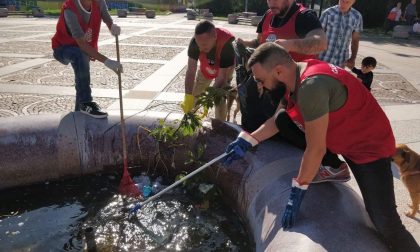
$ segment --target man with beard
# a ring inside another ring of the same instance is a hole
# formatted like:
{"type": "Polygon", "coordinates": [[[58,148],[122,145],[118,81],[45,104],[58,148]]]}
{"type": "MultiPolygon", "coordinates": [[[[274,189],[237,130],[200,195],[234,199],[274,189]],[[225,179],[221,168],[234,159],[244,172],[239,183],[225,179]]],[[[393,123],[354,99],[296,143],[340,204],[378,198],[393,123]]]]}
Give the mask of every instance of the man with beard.
{"type": "MultiPolygon", "coordinates": [[[[296,124],[304,129],[307,143],[302,159],[297,177],[293,178],[291,192],[282,220],[282,228],[289,228],[293,226],[307,188],[316,175],[323,156],[328,147],[332,152],[342,154],[349,164],[362,194],[366,209],[379,234],[393,251],[419,251],[419,247],[413,237],[404,227],[396,210],[396,206],[393,185],[393,177],[391,169],[391,157],[395,152],[395,139],[388,119],[376,100],[357,78],[343,69],[332,64],[313,59],[297,63],[291,58],[286,49],[274,43],[266,43],[258,48],[251,57],[248,63],[254,75],[255,80],[269,90],[274,90],[279,86],[285,86],[287,104],[285,110],[296,124]]],[[[224,160],[227,165],[235,159],[242,158],[249,149],[284,129],[276,125],[276,115],[269,119],[258,129],[251,133],[243,131],[239,134],[238,138],[227,147],[226,153],[234,152],[224,160]]]]}
{"type": "MultiPolygon", "coordinates": [[[[245,41],[240,38],[237,41],[249,47],[255,47],[266,42],[274,42],[280,45],[287,50],[295,61],[300,61],[315,58],[317,54],[323,51],[327,48],[327,43],[326,36],[318,19],[314,11],[307,9],[293,0],[267,0],[269,9],[263,17],[257,28],[257,39],[249,41],[245,41]]],[[[241,123],[243,128],[248,131],[254,131],[269,118],[273,116],[285,91],[278,90],[275,92],[258,92],[257,84],[251,76],[246,83],[240,85],[238,89],[242,119],[241,123]]],[[[313,182],[316,183],[330,181],[337,181],[344,182],[350,180],[350,175],[347,164],[339,159],[338,156],[327,151],[322,163],[319,174],[313,182]]],[[[306,146],[304,133],[292,123],[289,117],[284,111],[279,111],[276,122],[279,127],[285,129],[280,132],[279,136],[301,149],[304,150],[306,146]]]]}

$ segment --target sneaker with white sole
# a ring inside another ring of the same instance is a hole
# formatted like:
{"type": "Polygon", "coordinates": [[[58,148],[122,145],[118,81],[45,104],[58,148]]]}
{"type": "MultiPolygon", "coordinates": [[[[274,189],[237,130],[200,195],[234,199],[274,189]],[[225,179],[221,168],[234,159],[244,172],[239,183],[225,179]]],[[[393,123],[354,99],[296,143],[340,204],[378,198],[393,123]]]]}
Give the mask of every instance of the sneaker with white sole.
{"type": "Polygon", "coordinates": [[[98,104],[94,102],[89,102],[87,103],[83,103],[80,105],[80,109],[81,113],[85,114],[98,119],[105,118],[109,115],[105,112],[103,112],[98,104]]]}
{"type": "Polygon", "coordinates": [[[329,166],[325,166],[321,165],[318,173],[312,182],[312,184],[320,183],[325,182],[346,182],[350,180],[350,172],[347,163],[342,163],[338,169],[335,169],[329,166]]]}

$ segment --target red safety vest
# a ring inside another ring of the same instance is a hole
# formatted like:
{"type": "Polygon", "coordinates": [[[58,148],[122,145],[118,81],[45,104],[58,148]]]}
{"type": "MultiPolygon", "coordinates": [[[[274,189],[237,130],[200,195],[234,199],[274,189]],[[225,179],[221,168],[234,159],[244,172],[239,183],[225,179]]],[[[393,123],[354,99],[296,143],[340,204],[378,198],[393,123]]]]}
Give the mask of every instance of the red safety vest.
{"type": "MultiPolygon", "coordinates": [[[[268,41],[273,42],[278,39],[297,39],[299,38],[295,30],[296,16],[300,13],[307,9],[302,5],[298,4],[299,8],[290,18],[286,24],[280,27],[276,28],[271,26],[271,22],[274,16],[271,10],[267,10],[262,27],[262,31],[260,40],[260,44],[264,43],[268,41]]],[[[318,55],[309,55],[301,54],[293,52],[288,52],[294,60],[298,62],[308,59],[316,59],[318,55]]]]}
{"type": "Polygon", "coordinates": [[[100,8],[97,1],[92,1],[91,12],[89,23],[86,23],[83,19],[78,9],[73,0],[66,0],[62,6],[61,12],[56,28],[56,32],[52,39],[52,48],[54,49],[58,47],[66,45],[74,46],[78,46],[74,38],[68,33],[65,21],[64,14],[64,9],[69,9],[73,11],[77,15],[79,23],[82,29],[85,34],[85,38],[88,44],[97,50],[98,50],[98,39],[100,30],[101,22],[100,8]]]}
{"type": "MultiPolygon", "coordinates": [[[[317,60],[307,60],[307,67],[300,77],[300,81],[296,88],[299,88],[301,82],[310,76],[319,75],[327,75],[339,81],[346,86],[348,93],[347,100],[342,108],[336,111],[329,113],[329,120],[326,143],[329,150],[334,153],[341,154],[352,161],[357,164],[362,164],[392,156],[395,152],[395,140],[389,120],[375,99],[367,89],[352,75],[340,67],[317,60]]],[[[286,111],[292,119],[299,127],[304,128],[304,121],[299,108],[298,104],[296,104],[287,96],[288,103],[286,111]]]]}
{"type": "Polygon", "coordinates": [[[215,64],[212,66],[208,64],[207,54],[204,52],[200,52],[199,58],[200,64],[200,68],[201,72],[205,78],[210,80],[216,78],[218,74],[220,68],[220,64],[221,52],[226,43],[232,38],[234,37],[232,33],[231,34],[228,30],[221,28],[216,28],[217,35],[216,46],[216,53],[215,64]]]}

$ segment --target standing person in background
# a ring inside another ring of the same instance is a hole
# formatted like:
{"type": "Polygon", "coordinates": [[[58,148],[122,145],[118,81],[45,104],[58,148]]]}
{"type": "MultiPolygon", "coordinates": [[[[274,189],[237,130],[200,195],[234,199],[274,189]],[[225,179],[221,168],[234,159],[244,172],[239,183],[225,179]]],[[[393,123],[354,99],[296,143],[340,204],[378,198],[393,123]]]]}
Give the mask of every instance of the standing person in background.
{"type": "MultiPolygon", "coordinates": [[[[209,21],[201,21],[196,25],[194,37],[192,38],[188,48],[188,57],[187,70],[185,80],[185,93],[184,100],[181,104],[184,113],[188,113],[195,107],[195,98],[204,92],[214,79],[215,80],[213,86],[219,88],[225,87],[229,85],[232,78],[235,65],[235,54],[232,43],[235,38],[229,31],[221,28],[217,28],[209,21]],[[196,70],[198,61],[200,62],[200,69],[196,70]]],[[[219,104],[215,104],[215,116],[217,120],[226,121],[227,109],[226,99],[222,99],[219,104]]]]}
{"type": "Polygon", "coordinates": [[[360,34],[363,29],[363,22],[362,15],[352,7],[356,0],[339,0],[338,4],[327,9],[321,14],[320,21],[326,33],[328,41],[328,49],[320,54],[319,59],[341,67],[348,66],[351,70],[354,66],[359,46],[360,34]],[[351,55],[349,55],[349,51],[350,41],[351,43],[351,55]]]}
{"type": "Polygon", "coordinates": [[[92,101],[90,82],[90,60],[97,60],[103,63],[109,68],[117,73],[123,71],[122,65],[118,62],[110,59],[98,52],[98,39],[100,31],[101,19],[105,22],[113,36],[119,36],[121,29],[113,21],[109,14],[105,0],[66,0],[63,4],[56,28],[56,32],[52,39],[52,43],[53,55],[56,60],[65,65],[71,64],[74,71],[75,77],[76,98],[75,105],[75,111],[80,111],[83,113],[95,118],[106,118],[108,114],[102,111],[99,105],[92,101]]]}
{"type": "Polygon", "coordinates": [[[405,19],[407,24],[409,25],[413,25],[414,24],[417,17],[416,2],[416,0],[411,0],[411,2],[406,6],[404,14],[404,19],[405,19]]]}
{"type": "Polygon", "coordinates": [[[397,2],[397,4],[392,8],[387,17],[385,21],[384,30],[385,28],[385,34],[387,34],[387,32],[391,30],[398,24],[401,17],[402,12],[401,9],[401,2],[397,2]]]}

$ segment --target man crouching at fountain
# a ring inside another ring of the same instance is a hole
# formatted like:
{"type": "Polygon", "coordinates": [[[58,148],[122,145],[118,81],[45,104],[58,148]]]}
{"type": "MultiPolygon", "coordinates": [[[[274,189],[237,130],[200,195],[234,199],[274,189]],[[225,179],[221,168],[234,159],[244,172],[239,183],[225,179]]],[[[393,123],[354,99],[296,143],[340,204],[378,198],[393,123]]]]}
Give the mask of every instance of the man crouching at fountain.
{"type": "Polygon", "coordinates": [[[265,43],[255,50],[248,62],[256,81],[262,84],[267,90],[274,90],[280,86],[284,86],[286,90],[286,106],[280,105],[277,113],[252,133],[241,132],[236,140],[227,147],[226,153],[234,152],[224,161],[228,164],[233,160],[243,157],[249,149],[279,132],[275,120],[280,110],[285,110],[295,124],[304,130],[307,144],[302,159],[299,172],[292,182],[291,193],[282,218],[282,228],[289,228],[293,226],[307,188],[318,172],[322,158],[328,148],[333,153],[341,154],[347,161],[353,173],[362,194],[366,210],[380,235],[392,251],[419,251],[419,246],[413,237],[405,228],[397,212],[393,184],[393,177],[391,169],[391,157],[395,152],[395,141],[389,120],[371,93],[353,76],[342,68],[314,59],[296,63],[284,48],[274,43],[265,43]]]}
{"type": "MultiPolygon", "coordinates": [[[[214,78],[214,87],[220,88],[228,86],[232,78],[235,61],[235,53],[232,43],[235,38],[229,31],[221,28],[217,28],[209,21],[200,21],[195,28],[195,34],[190,43],[188,49],[188,61],[185,82],[185,92],[184,101],[180,104],[185,114],[191,111],[195,105],[195,98],[204,92],[206,88],[208,88],[214,78]],[[197,72],[197,62],[200,61],[200,68],[197,72]]],[[[226,99],[222,99],[219,103],[215,105],[215,118],[225,122],[227,114],[227,108],[226,99]]]]}
{"type": "Polygon", "coordinates": [[[75,106],[75,111],[79,111],[95,118],[106,118],[108,114],[102,111],[97,103],[92,101],[90,82],[90,60],[97,60],[103,63],[109,68],[115,72],[122,72],[122,65],[118,62],[110,59],[98,52],[98,39],[100,31],[101,21],[102,19],[109,28],[112,35],[117,36],[120,34],[120,27],[113,23],[104,0],[66,0],[63,4],[56,28],[56,32],[52,39],[53,56],[58,61],[66,65],[71,63],[75,76],[76,99],[75,106]]]}

